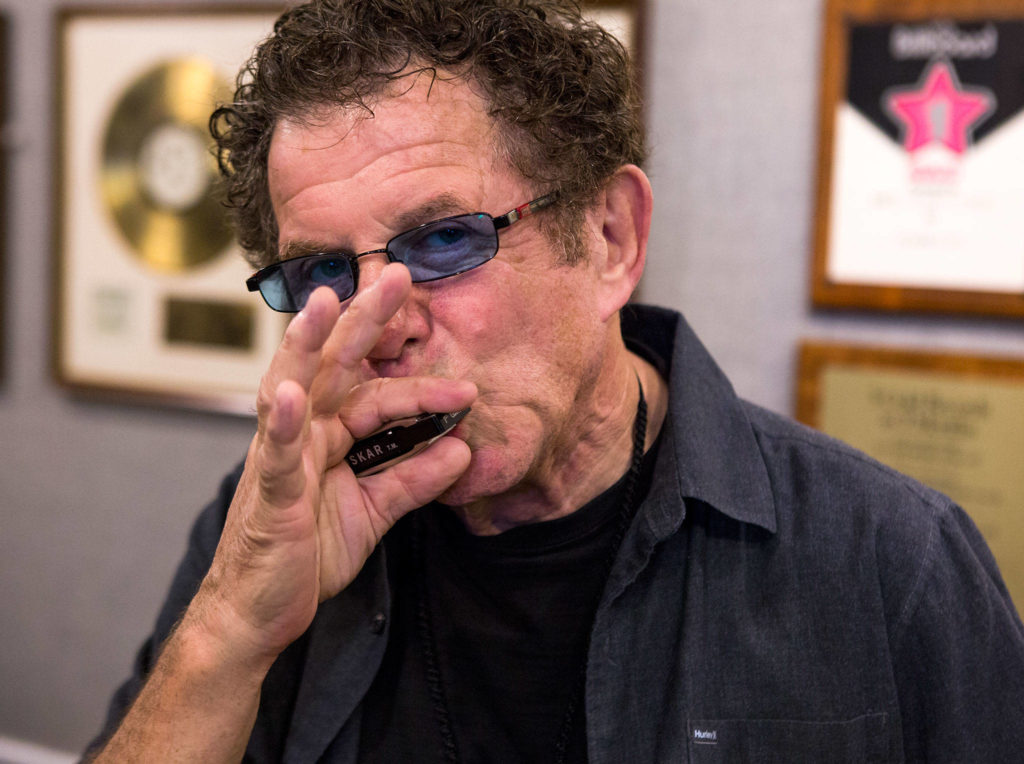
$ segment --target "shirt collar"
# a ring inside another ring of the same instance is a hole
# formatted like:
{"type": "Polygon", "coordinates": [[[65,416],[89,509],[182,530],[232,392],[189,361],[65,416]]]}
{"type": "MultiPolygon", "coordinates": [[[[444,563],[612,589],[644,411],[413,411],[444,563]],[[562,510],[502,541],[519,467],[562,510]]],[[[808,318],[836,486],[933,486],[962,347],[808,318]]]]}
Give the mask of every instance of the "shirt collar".
{"type": "Polygon", "coordinates": [[[733,387],[681,315],[674,311],[631,304],[622,311],[622,331],[628,347],[656,365],[669,384],[668,411],[661,435],[663,440],[653,483],[646,502],[647,523],[657,539],[674,532],[685,518],[685,500],[696,500],[737,521],[753,524],[774,533],[776,529],[775,506],[769,477],[758,440],[745,409],[747,405],[736,396],[733,387]]]}

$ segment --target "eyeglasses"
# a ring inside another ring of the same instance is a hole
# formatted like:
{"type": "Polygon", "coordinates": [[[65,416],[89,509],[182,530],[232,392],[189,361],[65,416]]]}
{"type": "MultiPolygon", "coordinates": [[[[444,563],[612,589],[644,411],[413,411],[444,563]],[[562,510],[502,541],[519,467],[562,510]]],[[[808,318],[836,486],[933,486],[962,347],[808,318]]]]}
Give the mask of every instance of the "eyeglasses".
{"type": "Polygon", "coordinates": [[[413,282],[422,283],[454,276],[476,268],[492,259],[498,251],[498,231],[552,204],[555,199],[555,194],[549,194],[522,205],[498,217],[483,213],[462,214],[426,223],[397,235],[388,241],[385,247],[353,255],[335,252],[314,253],[281,261],[258,271],[245,282],[249,291],[259,291],[269,307],[279,312],[296,312],[301,310],[314,290],[322,286],[329,286],[343,302],[355,293],[358,282],[358,259],[369,254],[386,254],[389,261],[403,263],[409,269],[413,282]]]}

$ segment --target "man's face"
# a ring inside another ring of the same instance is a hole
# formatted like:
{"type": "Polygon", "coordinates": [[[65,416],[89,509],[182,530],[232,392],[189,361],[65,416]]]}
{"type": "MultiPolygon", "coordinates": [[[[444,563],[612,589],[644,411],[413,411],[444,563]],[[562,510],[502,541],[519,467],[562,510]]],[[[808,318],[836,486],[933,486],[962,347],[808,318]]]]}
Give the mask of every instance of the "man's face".
{"type": "MultiPolygon", "coordinates": [[[[469,380],[478,385],[479,397],[455,433],[469,443],[473,454],[470,468],[441,499],[457,505],[505,492],[523,481],[543,483],[552,454],[567,453],[575,437],[574,409],[595,384],[607,335],[596,305],[597,276],[587,261],[571,267],[558,264],[558,255],[531,217],[499,233],[500,247],[495,259],[463,275],[413,286],[411,296],[390,322],[363,366],[368,378],[430,375],[469,380]]],[[[354,253],[380,248],[393,236],[416,225],[453,214],[482,211],[497,216],[529,201],[539,193],[495,158],[496,132],[482,102],[465,83],[417,77],[412,88],[374,105],[374,116],[340,110],[311,122],[285,121],[276,128],[269,157],[269,182],[283,253],[288,245],[354,253]]],[[[382,255],[361,258],[359,290],[373,283],[385,261],[382,255]]],[[[557,206],[539,214],[559,214],[557,206]]]]}

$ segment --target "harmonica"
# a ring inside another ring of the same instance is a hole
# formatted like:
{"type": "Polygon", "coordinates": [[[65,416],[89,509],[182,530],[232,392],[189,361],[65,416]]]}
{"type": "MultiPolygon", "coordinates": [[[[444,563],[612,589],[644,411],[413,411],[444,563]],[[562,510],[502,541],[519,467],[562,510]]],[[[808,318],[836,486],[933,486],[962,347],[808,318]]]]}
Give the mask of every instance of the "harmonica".
{"type": "Polygon", "coordinates": [[[345,457],[355,474],[361,476],[372,475],[420,452],[439,438],[451,431],[470,411],[468,407],[457,412],[425,414],[389,422],[384,428],[364,438],[356,441],[345,457]]]}

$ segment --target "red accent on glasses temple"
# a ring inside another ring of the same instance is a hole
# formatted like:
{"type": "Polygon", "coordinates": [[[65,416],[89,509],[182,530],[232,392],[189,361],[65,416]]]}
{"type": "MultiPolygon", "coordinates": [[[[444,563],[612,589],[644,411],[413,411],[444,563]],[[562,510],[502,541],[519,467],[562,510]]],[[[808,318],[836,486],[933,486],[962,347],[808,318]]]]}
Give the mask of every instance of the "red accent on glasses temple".
{"type": "Polygon", "coordinates": [[[528,202],[514,209],[514,211],[518,219],[529,215],[533,212],[532,202],[528,202]]]}
{"type": "Polygon", "coordinates": [[[549,194],[526,203],[517,207],[499,218],[495,218],[496,228],[502,228],[510,225],[527,216],[534,214],[535,212],[548,206],[554,202],[554,194],[549,194]]]}

